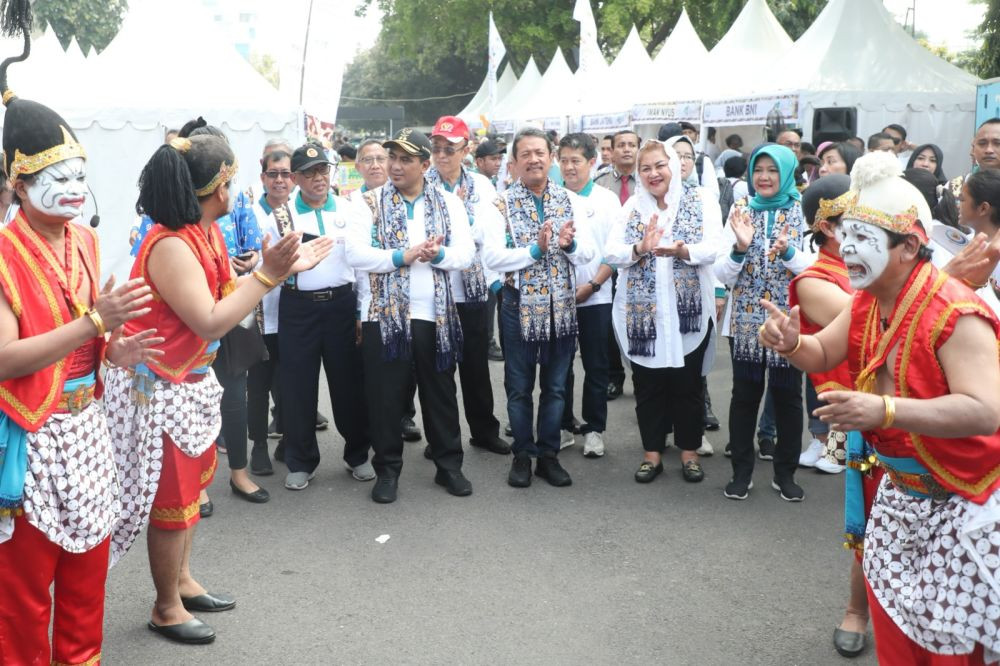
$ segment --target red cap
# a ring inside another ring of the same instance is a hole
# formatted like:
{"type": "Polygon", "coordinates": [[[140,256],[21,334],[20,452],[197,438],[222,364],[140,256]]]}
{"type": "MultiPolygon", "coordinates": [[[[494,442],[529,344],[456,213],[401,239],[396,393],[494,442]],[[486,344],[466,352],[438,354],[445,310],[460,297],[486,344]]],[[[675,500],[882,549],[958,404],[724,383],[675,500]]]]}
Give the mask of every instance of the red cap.
{"type": "Polygon", "coordinates": [[[470,136],[470,132],[468,126],[461,118],[454,116],[444,116],[438,119],[432,131],[431,136],[441,136],[453,143],[457,143],[463,140],[469,140],[470,136]]]}

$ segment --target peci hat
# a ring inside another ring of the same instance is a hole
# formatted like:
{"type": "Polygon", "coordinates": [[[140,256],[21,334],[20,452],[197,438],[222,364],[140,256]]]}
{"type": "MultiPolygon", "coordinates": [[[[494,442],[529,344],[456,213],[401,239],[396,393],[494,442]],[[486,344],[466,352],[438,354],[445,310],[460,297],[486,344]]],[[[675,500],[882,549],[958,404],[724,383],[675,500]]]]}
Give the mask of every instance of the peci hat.
{"type": "Polygon", "coordinates": [[[868,223],[894,233],[916,235],[925,246],[928,242],[928,229],[933,219],[926,200],[920,191],[902,177],[902,167],[895,154],[878,151],[865,155],[857,159],[851,172],[851,194],[842,218],[868,223]]]}
{"type": "Polygon", "coordinates": [[[844,213],[851,196],[850,192],[851,180],[849,176],[842,174],[831,174],[813,181],[802,193],[801,205],[806,221],[815,232],[820,221],[836,217],[844,213]]]}
{"type": "Polygon", "coordinates": [[[490,139],[484,139],[477,147],[475,153],[475,158],[481,158],[506,153],[506,145],[490,139]]]}
{"type": "Polygon", "coordinates": [[[470,132],[468,126],[461,118],[454,116],[443,116],[437,120],[432,131],[431,136],[440,136],[447,139],[450,143],[458,143],[463,140],[470,140],[470,132]]]}
{"type": "Polygon", "coordinates": [[[301,172],[318,165],[323,164],[332,164],[323,148],[310,141],[294,150],[291,160],[291,170],[294,172],[301,172]]]}
{"type": "Polygon", "coordinates": [[[396,134],[394,138],[386,141],[382,144],[387,150],[391,148],[397,148],[411,155],[419,156],[423,159],[429,159],[431,155],[431,141],[421,132],[412,128],[403,128],[396,134]]]}

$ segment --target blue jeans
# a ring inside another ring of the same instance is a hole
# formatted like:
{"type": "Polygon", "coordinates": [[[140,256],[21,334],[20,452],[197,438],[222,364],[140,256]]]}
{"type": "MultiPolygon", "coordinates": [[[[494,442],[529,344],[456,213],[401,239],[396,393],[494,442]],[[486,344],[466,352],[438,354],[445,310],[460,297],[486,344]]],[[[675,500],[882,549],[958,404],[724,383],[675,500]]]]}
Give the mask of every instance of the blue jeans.
{"type": "Polygon", "coordinates": [[[825,443],[829,430],[828,424],[813,416],[814,410],[820,407],[824,404],[819,401],[814,387],[811,381],[807,377],[806,384],[806,405],[808,416],[808,431],[817,439],[825,443]]]}
{"type": "Polygon", "coordinates": [[[572,348],[564,344],[562,349],[553,342],[546,343],[547,361],[541,364],[532,353],[537,347],[526,344],[521,338],[518,291],[505,286],[502,300],[501,321],[504,342],[505,364],[505,386],[509,419],[514,439],[512,449],[515,455],[525,454],[535,456],[546,453],[557,455],[560,448],[560,425],[564,408],[566,375],[572,358],[572,348]],[[536,440],[532,423],[534,410],[533,394],[537,366],[540,390],[536,440]]]}
{"type": "MultiPolygon", "coordinates": [[[[585,373],[582,392],[582,414],[583,422],[579,431],[584,434],[591,432],[603,433],[606,427],[607,415],[607,388],[609,381],[608,340],[612,310],[612,304],[608,303],[577,308],[580,354],[585,373]]],[[[563,416],[563,429],[571,430],[573,418],[573,406],[574,374],[571,361],[567,374],[565,405],[563,416]]]]}
{"type": "Polygon", "coordinates": [[[765,438],[775,441],[777,437],[777,432],[773,397],[769,385],[765,391],[765,397],[763,409],[759,418],[757,436],[758,440],[765,438]]]}

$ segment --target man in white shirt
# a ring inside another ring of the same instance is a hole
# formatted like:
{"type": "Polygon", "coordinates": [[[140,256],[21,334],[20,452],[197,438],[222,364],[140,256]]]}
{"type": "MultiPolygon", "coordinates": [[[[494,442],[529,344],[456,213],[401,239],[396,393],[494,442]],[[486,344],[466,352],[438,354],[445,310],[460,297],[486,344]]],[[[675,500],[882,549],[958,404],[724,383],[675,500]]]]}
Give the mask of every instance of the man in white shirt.
{"type": "MultiPolygon", "coordinates": [[[[612,303],[611,279],[613,270],[603,260],[605,244],[610,230],[622,210],[618,200],[608,189],[596,186],[589,176],[597,155],[593,139],[587,134],[567,134],[560,142],[558,152],[559,164],[566,188],[579,196],[588,227],[597,250],[589,262],[575,266],[578,331],[580,353],[585,373],[582,401],[583,422],[578,429],[584,436],[583,456],[595,458],[603,456],[605,451],[603,436],[607,421],[608,353],[612,303]]],[[[565,405],[562,426],[567,443],[572,443],[574,374],[571,363],[567,373],[565,405]]]]}
{"type": "Polygon", "coordinates": [[[368,462],[369,441],[366,404],[360,387],[363,380],[361,356],[356,343],[355,313],[357,306],[355,291],[355,270],[346,262],[344,246],[349,232],[362,222],[361,208],[330,192],[331,164],[321,146],[307,142],[293,153],[290,166],[299,189],[295,197],[285,205],[275,209],[269,220],[271,238],[278,238],[290,231],[302,231],[304,239],[326,235],[335,239],[335,249],[313,269],[302,272],[282,285],[278,308],[279,381],[285,446],[284,459],[289,471],[284,485],[290,490],[304,490],[314,476],[320,457],[314,426],[317,403],[320,363],[325,369],[335,425],[345,441],[344,462],[356,477],[371,481],[373,475],[368,462]]]}
{"type": "Polygon", "coordinates": [[[481,254],[485,227],[502,223],[496,203],[497,195],[494,187],[486,177],[466,169],[462,162],[469,149],[469,131],[465,122],[454,116],[444,116],[437,121],[431,135],[433,165],[427,174],[428,181],[461,198],[468,217],[476,250],[472,263],[466,270],[450,272],[452,290],[463,333],[462,359],[459,365],[464,410],[471,436],[470,445],[502,455],[510,454],[510,444],[499,436],[500,424],[494,414],[494,403],[488,355],[490,337],[489,320],[489,289],[499,276],[484,269],[481,254]]]}
{"type": "Polygon", "coordinates": [[[390,182],[364,195],[365,205],[356,208],[371,215],[347,240],[346,259],[357,270],[369,272],[371,288],[359,305],[367,320],[362,325],[362,349],[365,365],[365,389],[369,407],[374,458],[373,463],[378,478],[371,496],[376,503],[393,503],[398,497],[398,478],[402,468],[402,443],[401,420],[406,403],[408,378],[415,369],[424,424],[431,454],[437,468],[435,482],[457,497],[471,495],[472,487],[461,471],[463,456],[454,372],[462,351],[462,330],[455,304],[449,272],[468,269],[476,252],[465,207],[458,197],[430,184],[425,175],[430,166],[431,144],[426,135],[407,127],[383,145],[389,150],[388,171],[390,182]]]}
{"type": "Polygon", "coordinates": [[[550,181],[548,174],[553,158],[553,148],[546,133],[531,126],[520,130],[512,141],[510,154],[517,180],[501,195],[500,204],[505,223],[489,227],[483,252],[484,262],[491,269],[505,274],[501,322],[504,332],[505,378],[508,412],[514,438],[513,450],[515,455],[507,482],[514,487],[528,487],[531,482],[531,457],[537,457],[536,474],[555,486],[569,486],[573,480],[557,460],[560,447],[560,424],[564,407],[566,374],[571,360],[577,332],[575,266],[589,262],[596,254],[584,217],[583,206],[576,195],[550,181]],[[533,389],[537,370],[540,387],[537,439],[534,433],[533,389]]]}

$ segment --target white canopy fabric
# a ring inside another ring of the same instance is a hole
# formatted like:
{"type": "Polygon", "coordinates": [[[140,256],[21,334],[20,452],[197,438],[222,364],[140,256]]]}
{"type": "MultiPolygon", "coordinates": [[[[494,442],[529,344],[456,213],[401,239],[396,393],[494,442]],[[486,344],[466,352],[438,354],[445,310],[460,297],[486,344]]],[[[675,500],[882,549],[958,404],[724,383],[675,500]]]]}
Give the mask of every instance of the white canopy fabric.
{"type": "Polygon", "coordinates": [[[764,0],[749,0],[727,32],[711,51],[699,95],[721,98],[744,94],[748,89],[752,90],[754,82],[761,72],[767,73],[779,70],[783,72],[788,61],[784,56],[793,43],[764,0]]]}
{"type": "Polygon", "coordinates": [[[513,88],[497,106],[494,115],[493,125],[500,133],[511,133],[516,129],[516,125],[521,116],[520,110],[525,103],[532,98],[541,81],[541,75],[532,55],[513,88]]]}
{"type": "Polygon", "coordinates": [[[653,65],[634,24],[617,57],[610,66],[596,82],[588,85],[581,93],[582,125],[584,130],[593,132],[620,129],[629,125],[629,117],[632,106],[645,88],[649,87],[652,77],[653,65]]]}
{"type": "Polygon", "coordinates": [[[560,134],[565,133],[567,117],[577,110],[579,103],[579,90],[574,76],[567,63],[561,50],[557,48],[551,63],[542,77],[536,92],[521,108],[520,119],[537,122],[547,129],[557,130],[560,134]]]}
{"type": "Polygon", "coordinates": [[[701,91],[709,60],[709,53],[695,30],[687,12],[683,9],[677,22],[652,62],[652,79],[657,85],[643,87],[637,101],[632,110],[632,119],[634,124],[660,124],[664,122],[682,120],[699,122],[701,114],[701,91]]]}
{"type": "MultiPolygon", "coordinates": [[[[464,120],[470,128],[478,128],[483,126],[481,116],[489,117],[489,87],[487,78],[484,79],[476,94],[463,110],[456,115],[464,120]]],[[[498,78],[496,88],[497,106],[512,91],[518,80],[511,65],[507,64],[498,78]]]]}

